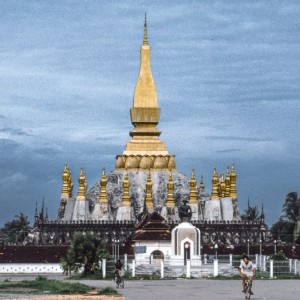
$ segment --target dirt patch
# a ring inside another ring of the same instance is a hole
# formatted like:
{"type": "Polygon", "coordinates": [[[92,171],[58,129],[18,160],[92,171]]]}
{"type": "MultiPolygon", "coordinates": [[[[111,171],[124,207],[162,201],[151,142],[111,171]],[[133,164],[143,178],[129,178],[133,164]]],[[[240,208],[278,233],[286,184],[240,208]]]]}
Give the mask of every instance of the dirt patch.
{"type": "Polygon", "coordinates": [[[108,296],[95,296],[75,295],[55,295],[47,296],[40,295],[36,296],[32,296],[28,297],[29,296],[24,297],[20,296],[10,298],[10,297],[7,299],[12,300],[29,300],[27,299],[36,300],[42,300],[40,299],[47,300],[125,300],[125,298],[124,297],[108,296]]]}
{"type": "Polygon", "coordinates": [[[5,288],[1,288],[0,291],[1,292],[11,292],[13,295],[16,291],[16,293],[21,292],[28,293],[36,291],[36,289],[29,288],[25,287],[9,287],[5,288]]]}

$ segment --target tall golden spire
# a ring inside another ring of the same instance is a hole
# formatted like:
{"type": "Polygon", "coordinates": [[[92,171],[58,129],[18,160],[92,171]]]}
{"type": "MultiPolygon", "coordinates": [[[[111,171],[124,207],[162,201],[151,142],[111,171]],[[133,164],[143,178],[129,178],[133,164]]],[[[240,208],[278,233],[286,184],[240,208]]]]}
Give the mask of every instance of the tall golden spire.
{"type": "MultiPolygon", "coordinates": [[[[133,106],[130,111],[132,125],[133,123],[134,128],[130,133],[132,140],[127,143],[126,148],[123,155],[161,155],[165,156],[169,154],[164,143],[159,138],[161,133],[156,126],[159,122],[160,114],[160,109],[158,106],[158,101],[156,88],[151,69],[150,56],[150,47],[148,43],[146,14],[145,16],[143,42],[140,52],[140,69],[133,100],[133,106]]],[[[128,164],[127,167],[131,167],[128,164]]]]}
{"type": "Polygon", "coordinates": [[[126,145],[125,149],[122,155],[117,155],[116,160],[116,169],[133,169],[135,170],[140,169],[144,171],[149,169],[163,170],[176,169],[175,156],[169,154],[164,143],[159,137],[161,132],[157,127],[160,117],[160,109],[158,105],[158,100],[156,86],[152,74],[150,58],[151,53],[148,40],[147,23],[146,15],[145,15],[143,35],[143,42],[140,51],[140,69],[134,93],[132,108],[130,110],[131,122],[134,127],[129,133],[132,138],[126,145]]]}
{"type": "Polygon", "coordinates": [[[126,170],[124,175],[123,186],[123,193],[121,206],[130,206],[130,201],[129,192],[130,182],[129,182],[127,170],[126,170]]]}
{"type": "MultiPolygon", "coordinates": [[[[142,44],[140,55],[141,55],[140,70],[138,79],[134,94],[133,105],[134,108],[155,108],[154,112],[157,112],[152,116],[157,118],[157,124],[159,120],[159,112],[156,88],[152,74],[151,68],[150,55],[150,47],[148,43],[147,30],[147,26],[146,17],[145,15],[144,27],[143,46],[142,44]]],[[[132,113],[132,122],[137,121],[132,113]]],[[[140,112],[139,114],[141,117],[142,115],[140,112]]],[[[147,121],[152,121],[150,120],[144,120],[147,121]]],[[[133,110],[132,108],[131,114],[133,110]]]]}
{"type": "Polygon", "coordinates": [[[107,198],[106,188],[107,182],[107,177],[105,172],[105,168],[103,168],[101,180],[100,178],[100,187],[99,202],[101,204],[106,204],[108,203],[107,198]]]}
{"type": "Polygon", "coordinates": [[[73,185],[71,172],[69,168],[67,166],[68,174],[68,191],[69,197],[73,197],[73,185]]]}
{"type": "Polygon", "coordinates": [[[85,173],[84,174],[83,168],[81,168],[80,173],[78,180],[78,191],[76,199],[79,200],[86,200],[87,185],[85,173]]]}
{"type": "Polygon", "coordinates": [[[146,186],[146,197],[145,201],[146,203],[146,207],[147,209],[152,208],[153,208],[152,190],[152,188],[151,175],[150,170],[148,170],[146,186]]]}
{"type": "Polygon", "coordinates": [[[69,196],[69,173],[68,169],[67,164],[65,164],[62,176],[62,187],[61,198],[68,198],[69,196]]]}
{"type": "Polygon", "coordinates": [[[197,198],[197,189],[195,175],[194,170],[193,168],[192,173],[190,181],[190,191],[189,200],[189,204],[196,204],[198,203],[197,198]]]}
{"type": "Polygon", "coordinates": [[[230,197],[230,170],[228,165],[227,170],[225,181],[225,197],[230,197]]]}
{"type": "Polygon", "coordinates": [[[230,175],[230,197],[234,198],[232,199],[237,199],[236,181],[236,176],[237,178],[236,174],[234,164],[232,164],[232,169],[230,175]]]}
{"type": "Polygon", "coordinates": [[[167,186],[167,192],[166,207],[169,208],[175,207],[174,196],[174,184],[172,174],[172,170],[170,170],[169,179],[167,186]]]}
{"type": "Polygon", "coordinates": [[[214,170],[212,181],[212,189],[211,198],[212,200],[216,200],[219,199],[218,188],[219,179],[218,178],[218,174],[216,168],[214,170]]]}

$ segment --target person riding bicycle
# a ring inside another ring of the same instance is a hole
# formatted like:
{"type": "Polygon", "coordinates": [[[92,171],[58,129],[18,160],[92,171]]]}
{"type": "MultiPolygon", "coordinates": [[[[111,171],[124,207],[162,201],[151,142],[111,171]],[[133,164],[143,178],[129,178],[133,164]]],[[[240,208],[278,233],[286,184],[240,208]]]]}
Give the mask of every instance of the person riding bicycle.
{"type": "Polygon", "coordinates": [[[115,264],[115,276],[120,276],[120,272],[122,269],[123,265],[120,259],[119,258],[115,264]]]}
{"type": "Polygon", "coordinates": [[[114,272],[115,276],[116,282],[119,281],[117,282],[122,283],[123,279],[121,278],[123,277],[122,274],[123,266],[120,260],[119,258],[115,264],[115,274],[114,272]]]}
{"type": "Polygon", "coordinates": [[[243,255],[241,263],[239,267],[239,272],[243,279],[242,280],[242,285],[243,289],[242,292],[244,293],[246,292],[245,288],[246,284],[246,280],[248,276],[250,283],[250,289],[252,296],[253,294],[253,292],[251,291],[253,280],[253,276],[257,275],[256,274],[256,265],[251,261],[247,255],[243,255]]]}

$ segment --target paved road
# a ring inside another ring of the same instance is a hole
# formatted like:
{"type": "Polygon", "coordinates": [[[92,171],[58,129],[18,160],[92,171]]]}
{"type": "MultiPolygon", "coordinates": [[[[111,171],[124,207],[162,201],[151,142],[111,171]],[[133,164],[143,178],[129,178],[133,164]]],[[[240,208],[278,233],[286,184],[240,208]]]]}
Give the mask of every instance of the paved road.
{"type": "MultiPolygon", "coordinates": [[[[190,280],[179,279],[175,280],[139,281],[125,281],[125,289],[120,289],[119,292],[124,295],[126,300],[175,300],[179,299],[190,300],[202,299],[225,300],[244,299],[241,289],[241,282],[237,280],[190,280]]],[[[250,299],[257,300],[263,299],[282,300],[300,300],[300,280],[256,280],[253,289],[255,295],[250,299]]],[[[114,288],[114,283],[110,281],[81,280],[82,283],[99,288],[103,288],[109,286],[114,288]]],[[[0,276],[0,282],[8,277],[12,280],[23,280],[25,276],[19,275],[20,276],[0,276]]],[[[46,276],[49,278],[62,279],[67,277],[57,276],[46,276]]],[[[30,277],[26,276],[26,279],[31,279],[30,277]]],[[[4,299],[1,295],[0,299],[4,299]]]]}

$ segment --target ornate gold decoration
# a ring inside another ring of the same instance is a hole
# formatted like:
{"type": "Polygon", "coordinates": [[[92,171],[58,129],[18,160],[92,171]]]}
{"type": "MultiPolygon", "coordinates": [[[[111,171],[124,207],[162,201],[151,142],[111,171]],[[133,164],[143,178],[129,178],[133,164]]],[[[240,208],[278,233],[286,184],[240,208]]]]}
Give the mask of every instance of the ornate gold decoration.
{"type": "Polygon", "coordinates": [[[106,204],[108,203],[106,189],[107,182],[107,178],[105,170],[105,168],[103,168],[101,180],[100,178],[100,186],[99,203],[102,204],[106,204]]]}
{"type": "Polygon", "coordinates": [[[170,170],[169,179],[167,186],[167,193],[166,206],[167,208],[171,208],[175,207],[174,196],[174,184],[172,174],[172,170],[170,170]]]}
{"type": "Polygon", "coordinates": [[[148,170],[146,186],[146,200],[145,198],[146,207],[147,209],[152,208],[153,208],[152,190],[152,188],[151,175],[150,170],[148,170]]]}
{"type": "Polygon", "coordinates": [[[69,196],[69,172],[67,164],[65,164],[62,176],[62,187],[61,198],[68,198],[69,196]]]}
{"type": "Polygon", "coordinates": [[[190,186],[189,203],[190,204],[196,204],[198,203],[197,198],[197,188],[195,176],[194,169],[192,171],[191,179],[189,184],[190,186]]]}
{"type": "Polygon", "coordinates": [[[130,183],[128,177],[128,173],[126,169],[124,176],[123,183],[123,193],[121,206],[130,206],[130,202],[129,191],[130,183]]]}
{"type": "Polygon", "coordinates": [[[225,197],[230,197],[230,170],[228,165],[227,170],[225,181],[225,197]]]}
{"type": "Polygon", "coordinates": [[[73,185],[71,172],[69,168],[67,166],[68,172],[68,176],[69,174],[68,179],[68,189],[69,197],[73,197],[73,185]]]}
{"type": "Polygon", "coordinates": [[[236,200],[237,198],[236,181],[236,176],[237,178],[236,174],[234,164],[232,164],[232,169],[230,175],[230,197],[231,197],[236,200]]]}
{"type": "Polygon", "coordinates": [[[212,181],[212,189],[211,198],[212,200],[216,200],[219,199],[218,190],[218,182],[219,184],[218,174],[216,168],[214,168],[214,171],[212,181]]]}
{"type": "Polygon", "coordinates": [[[80,173],[78,180],[78,191],[76,199],[79,200],[86,200],[87,185],[85,173],[84,174],[83,168],[81,168],[80,173]]]}
{"type": "Polygon", "coordinates": [[[225,180],[223,172],[220,177],[220,195],[218,195],[222,198],[226,197],[225,196],[226,186],[225,180]]]}

